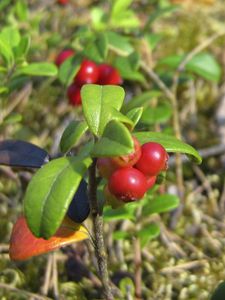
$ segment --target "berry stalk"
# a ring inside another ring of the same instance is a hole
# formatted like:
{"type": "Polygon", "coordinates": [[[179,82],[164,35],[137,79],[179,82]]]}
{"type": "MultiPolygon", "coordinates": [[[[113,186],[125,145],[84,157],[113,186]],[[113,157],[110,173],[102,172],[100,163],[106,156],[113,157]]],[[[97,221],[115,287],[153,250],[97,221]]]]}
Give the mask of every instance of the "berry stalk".
{"type": "Polygon", "coordinates": [[[105,249],[103,234],[103,220],[102,211],[99,207],[97,199],[97,191],[96,168],[96,159],[94,159],[92,164],[89,169],[89,197],[91,213],[93,221],[93,225],[95,244],[95,254],[97,259],[99,275],[103,286],[103,292],[106,300],[113,300],[114,298],[111,290],[108,271],[107,260],[107,255],[105,249]]]}

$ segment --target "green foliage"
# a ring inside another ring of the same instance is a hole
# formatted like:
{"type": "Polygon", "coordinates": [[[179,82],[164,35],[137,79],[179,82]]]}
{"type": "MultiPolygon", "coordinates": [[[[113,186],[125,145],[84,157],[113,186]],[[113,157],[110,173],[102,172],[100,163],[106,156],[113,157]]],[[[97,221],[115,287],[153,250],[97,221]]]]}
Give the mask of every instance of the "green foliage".
{"type": "Polygon", "coordinates": [[[63,153],[65,153],[69,151],[72,147],[76,145],[76,144],[85,133],[87,131],[88,127],[85,121],[72,121],[66,128],[64,131],[60,141],[60,148],[63,153]]]}
{"type": "Polygon", "coordinates": [[[216,289],[213,294],[211,298],[209,299],[212,300],[223,300],[225,296],[225,282],[221,282],[216,289]]]}
{"type": "Polygon", "coordinates": [[[137,232],[137,237],[139,237],[141,242],[141,246],[144,247],[153,239],[159,236],[160,232],[160,228],[159,225],[155,224],[155,222],[143,227],[140,231],[137,232]]]}
{"type": "Polygon", "coordinates": [[[191,146],[179,140],[172,136],[157,132],[136,132],[135,135],[141,143],[142,144],[143,144],[150,141],[160,143],[166,150],[168,152],[182,153],[186,154],[192,158],[196,163],[200,164],[202,160],[202,159],[197,151],[191,146]]]}
{"type": "Polygon", "coordinates": [[[70,158],[66,157],[62,158],[56,159],[47,164],[34,175],[28,186],[24,199],[24,207],[26,219],[30,229],[35,236],[47,239],[51,237],[56,231],[60,225],[71,201],[78,187],[80,182],[91,162],[91,158],[80,159],[80,157],[72,157],[70,158]]]}

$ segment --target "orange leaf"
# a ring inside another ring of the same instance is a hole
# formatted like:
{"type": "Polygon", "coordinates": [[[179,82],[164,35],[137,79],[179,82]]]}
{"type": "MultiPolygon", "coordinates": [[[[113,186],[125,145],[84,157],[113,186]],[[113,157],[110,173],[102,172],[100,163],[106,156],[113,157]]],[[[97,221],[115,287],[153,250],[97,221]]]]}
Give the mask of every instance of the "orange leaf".
{"type": "Polygon", "coordinates": [[[88,233],[85,227],[79,224],[75,223],[66,216],[64,220],[54,236],[47,240],[40,238],[36,238],[31,232],[26,223],[26,219],[22,215],[17,221],[13,228],[11,236],[10,243],[9,253],[11,260],[19,261],[20,260],[25,260],[31,257],[46,253],[65,245],[71,244],[71,243],[88,239],[88,233]]]}

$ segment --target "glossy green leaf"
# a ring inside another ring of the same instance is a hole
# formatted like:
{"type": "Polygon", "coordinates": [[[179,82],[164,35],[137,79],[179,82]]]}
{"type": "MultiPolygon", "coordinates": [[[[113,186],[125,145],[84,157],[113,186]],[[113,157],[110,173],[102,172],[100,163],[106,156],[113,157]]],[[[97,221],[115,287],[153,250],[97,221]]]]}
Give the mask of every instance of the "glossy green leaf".
{"type": "MultiPolygon", "coordinates": [[[[202,53],[193,57],[186,65],[186,71],[192,72],[206,79],[206,80],[215,81],[219,81],[221,77],[221,68],[217,61],[216,60],[211,54],[206,53],[202,53]]],[[[176,55],[174,56],[170,56],[163,59],[159,62],[159,65],[167,65],[172,68],[177,68],[184,59],[186,57],[183,55],[176,55]]]]}
{"type": "Polygon", "coordinates": [[[111,207],[107,206],[105,208],[104,206],[103,216],[105,221],[116,221],[129,219],[127,220],[133,220],[135,219],[134,214],[134,210],[129,208],[128,206],[121,207],[116,209],[112,209],[111,207]]]}
{"type": "Polygon", "coordinates": [[[164,123],[169,120],[172,115],[172,109],[171,105],[165,102],[165,103],[158,104],[156,107],[147,107],[144,111],[142,115],[141,120],[142,123],[150,125],[158,123],[164,123]]]}
{"type": "Polygon", "coordinates": [[[26,219],[29,227],[33,234],[37,237],[42,237],[46,239],[50,238],[56,231],[60,225],[71,201],[78,187],[81,180],[91,163],[91,159],[87,158],[83,160],[79,157],[65,157],[53,160],[39,169],[30,182],[26,191],[24,199],[24,207],[26,219]]]}
{"type": "Polygon", "coordinates": [[[143,107],[136,107],[138,108],[134,108],[131,110],[126,114],[129,119],[133,121],[133,125],[132,130],[139,121],[143,113],[143,107]]]}
{"type": "Polygon", "coordinates": [[[72,121],[66,128],[64,131],[60,141],[60,148],[63,153],[65,153],[69,151],[72,147],[76,145],[76,144],[84,134],[88,128],[86,122],[82,121],[72,121]]]}
{"type": "Polygon", "coordinates": [[[74,77],[78,71],[83,58],[80,54],[75,55],[65,60],[61,66],[60,65],[58,76],[61,83],[65,85],[69,85],[73,80],[74,77]]]}
{"type": "Polygon", "coordinates": [[[132,53],[134,49],[133,48],[131,44],[129,42],[128,38],[117,33],[108,31],[106,34],[107,36],[109,47],[109,48],[115,51],[120,55],[123,56],[127,56],[132,53]]]}
{"type": "Polygon", "coordinates": [[[132,129],[134,126],[134,124],[132,120],[127,116],[123,114],[119,111],[113,108],[111,110],[111,120],[114,120],[119,121],[124,124],[125,124],[128,129],[132,130],[132,129]]]}
{"type": "Polygon", "coordinates": [[[92,40],[89,45],[86,46],[83,50],[83,55],[87,56],[88,58],[97,62],[97,63],[101,63],[104,62],[107,56],[108,48],[108,42],[106,34],[102,33],[101,33],[94,42],[92,40]]]}
{"type": "Polygon", "coordinates": [[[49,63],[31,63],[26,66],[20,67],[19,66],[16,72],[16,75],[20,75],[22,74],[36,76],[56,76],[58,72],[58,70],[55,64],[49,63]]]}
{"type": "Polygon", "coordinates": [[[1,32],[1,37],[7,45],[9,45],[11,49],[12,49],[17,46],[18,46],[19,43],[21,38],[20,34],[17,28],[9,27],[5,27],[1,32]]]}
{"type": "Polygon", "coordinates": [[[108,157],[128,154],[132,152],[134,146],[132,137],[129,131],[126,126],[121,123],[117,121],[110,121],[112,122],[108,123],[104,131],[102,136],[98,142],[94,145],[92,152],[92,156],[95,157],[108,157]]]}
{"type": "Polygon", "coordinates": [[[143,92],[143,93],[139,95],[134,97],[127,102],[127,103],[123,105],[122,111],[125,112],[127,112],[134,108],[142,106],[144,107],[151,101],[156,97],[159,97],[161,94],[161,92],[155,90],[151,90],[153,91],[143,92]]]}
{"type": "Polygon", "coordinates": [[[152,223],[148,225],[146,225],[139,231],[135,234],[140,238],[141,242],[141,246],[143,247],[147,245],[149,241],[157,237],[160,233],[160,229],[159,225],[155,224],[156,223],[152,223]]]}
{"type": "Polygon", "coordinates": [[[186,154],[191,157],[191,159],[195,162],[199,164],[202,162],[202,159],[198,152],[190,145],[185,143],[180,140],[179,140],[172,136],[157,132],[138,132],[134,134],[140,142],[142,144],[146,143],[151,141],[159,143],[165,148],[167,152],[171,152],[180,153],[186,154]]]}
{"type": "Polygon", "coordinates": [[[117,109],[115,110],[120,110],[124,99],[125,93],[122,87],[118,86],[109,85],[103,86],[92,84],[88,85],[84,85],[81,90],[82,104],[83,112],[87,123],[89,127],[93,134],[97,136],[101,136],[107,123],[112,119],[112,108],[117,109]]]}
{"type": "Polygon", "coordinates": [[[158,195],[154,200],[149,200],[145,206],[143,208],[142,214],[145,216],[151,215],[151,214],[167,212],[174,209],[179,206],[179,199],[177,196],[169,194],[158,195]]]}
{"type": "Polygon", "coordinates": [[[25,57],[27,54],[30,47],[30,36],[23,36],[20,41],[19,45],[14,49],[14,51],[16,58],[25,57]]]}
{"type": "Polygon", "coordinates": [[[4,57],[8,64],[11,64],[13,62],[14,56],[11,48],[9,44],[5,42],[4,38],[3,38],[0,33],[0,54],[4,57]]]}
{"type": "Polygon", "coordinates": [[[126,57],[118,56],[115,61],[114,63],[115,67],[119,70],[121,77],[124,79],[136,81],[143,82],[145,81],[145,77],[141,73],[134,69],[134,66],[130,60],[126,57]]]}

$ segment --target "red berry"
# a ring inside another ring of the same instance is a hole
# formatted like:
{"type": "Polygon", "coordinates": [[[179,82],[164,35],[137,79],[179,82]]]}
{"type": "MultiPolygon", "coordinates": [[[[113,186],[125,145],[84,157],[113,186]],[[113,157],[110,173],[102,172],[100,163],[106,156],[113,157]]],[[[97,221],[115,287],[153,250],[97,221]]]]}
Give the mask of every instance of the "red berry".
{"type": "Polygon", "coordinates": [[[147,179],[147,183],[148,189],[152,188],[156,181],[157,177],[155,176],[151,176],[146,178],[147,179]]]}
{"type": "Polygon", "coordinates": [[[70,104],[74,106],[76,106],[81,105],[82,101],[81,103],[81,98],[80,87],[75,84],[71,84],[68,88],[67,90],[67,94],[69,101],[70,104]]]}
{"type": "Polygon", "coordinates": [[[127,168],[124,168],[118,169],[114,172],[110,178],[108,183],[109,191],[117,198],[121,199],[121,201],[125,202],[129,202],[134,201],[143,197],[147,189],[147,181],[145,177],[141,172],[134,168],[130,167],[127,168]]]}
{"type": "Polygon", "coordinates": [[[58,54],[58,55],[55,60],[55,64],[59,67],[62,63],[70,57],[74,55],[75,54],[74,50],[70,49],[66,49],[62,51],[58,54]]]}
{"type": "Polygon", "coordinates": [[[99,70],[99,78],[98,83],[102,85],[111,84],[118,85],[122,84],[122,79],[118,71],[118,70],[111,66],[107,64],[101,64],[98,66],[99,70]]]}
{"type": "Polygon", "coordinates": [[[140,159],[141,155],[141,146],[138,140],[134,137],[131,138],[133,138],[134,146],[134,152],[130,153],[131,154],[121,156],[113,157],[111,158],[114,163],[116,166],[121,168],[124,167],[130,167],[132,166],[140,159]]]}
{"type": "Polygon", "coordinates": [[[100,176],[104,178],[109,178],[112,174],[117,168],[117,167],[111,159],[111,158],[106,157],[102,157],[97,159],[97,167],[99,171],[100,176]]]}
{"type": "Polygon", "coordinates": [[[58,3],[62,5],[64,5],[68,4],[69,0],[58,0],[58,3]]]}
{"type": "Polygon", "coordinates": [[[98,82],[99,74],[98,66],[92,61],[88,60],[84,60],[81,64],[80,68],[74,79],[74,82],[79,85],[81,86],[84,84],[89,84],[98,82]]]}
{"type": "Polygon", "coordinates": [[[156,175],[165,168],[167,159],[168,156],[166,151],[162,145],[158,143],[152,142],[150,142],[145,144],[141,146],[142,153],[140,158],[136,164],[135,167],[143,173],[148,176],[154,176],[156,175]]]}
{"type": "Polygon", "coordinates": [[[124,201],[123,203],[120,199],[118,199],[112,194],[110,192],[108,188],[108,185],[105,185],[103,192],[104,194],[106,204],[111,206],[114,209],[118,208],[124,205],[124,201]]]}

